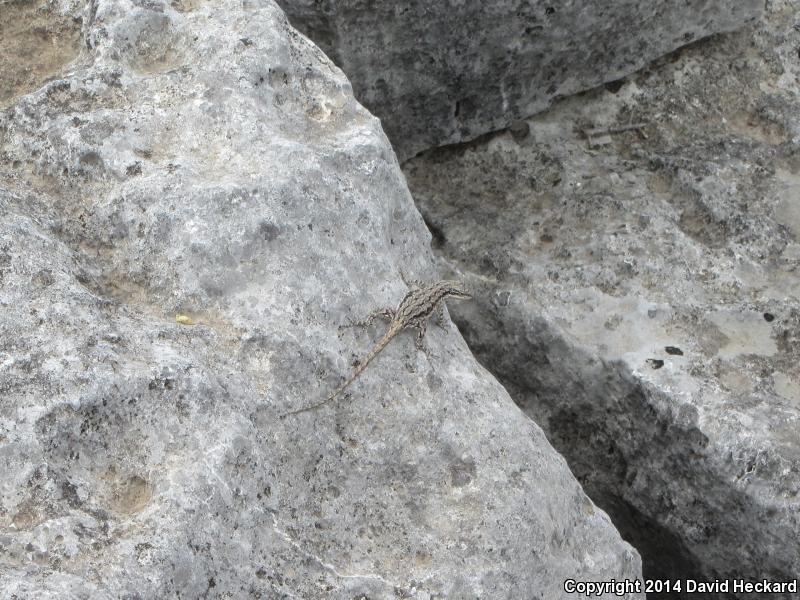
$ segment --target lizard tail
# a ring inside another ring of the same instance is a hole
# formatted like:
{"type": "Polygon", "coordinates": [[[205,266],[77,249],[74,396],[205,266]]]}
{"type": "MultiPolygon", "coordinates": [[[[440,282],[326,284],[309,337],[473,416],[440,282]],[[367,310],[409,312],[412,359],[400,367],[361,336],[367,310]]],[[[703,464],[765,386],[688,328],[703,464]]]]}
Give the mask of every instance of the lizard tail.
{"type": "Polygon", "coordinates": [[[313,405],[283,414],[280,418],[283,418],[305,412],[314,410],[324,405],[333,400],[347,388],[364,371],[371,362],[388,344],[397,334],[403,328],[393,324],[386,332],[373,349],[359,365],[348,379],[342,384],[330,395],[325,399],[313,405]]]}

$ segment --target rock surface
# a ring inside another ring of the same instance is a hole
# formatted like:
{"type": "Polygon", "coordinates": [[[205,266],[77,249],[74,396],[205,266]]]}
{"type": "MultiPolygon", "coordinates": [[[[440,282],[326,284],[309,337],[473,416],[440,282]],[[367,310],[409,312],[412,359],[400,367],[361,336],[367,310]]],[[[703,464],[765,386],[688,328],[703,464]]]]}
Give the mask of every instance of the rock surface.
{"type": "Polygon", "coordinates": [[[76,57],[79,49],[80,21],[74,18],[67,3],[64,10],[49,10],[50,3],[45,0],[17,0],[3,3],[0,9],[0,110],[15,97],[38,88],[50,77],[56,74],[76,57]]]}
{"type": "Polygon", "coordinates": [[[707,35],[736,28],[755,19],[763,7],[763,0],[685,0],[617,0],[608,3],[591,0],[496,0],[485,2],[456,0],[389,2],[381,0],[279,0],[293,24],[315,41],[351,79],[357,99],[379,117],[401,160],[431,147],[471,140],[482,134],[507,127],[513,121],[540,111],[557,99],[630,74],[657,57],[707,35]]]}
{"type": "Polygon", "coordinates": [[[800,1],[775,1],[759,26],[696,44],[623,81],[561,102],[523,127],[481,141],[427,153],[403,165],[409,185],[433,233],[443,266],[471,271],[479,301],[454,308],[453,315],[477,357],[498,376],[516,400],[546,432],[590,494],[642,554],[646,576],[788,580],[800,577],[800,272],[800,24],[800,1]],[[585,130],[606,130],[632,123],[649,123],[641,130],[584,137],[585,130]]]}
{"type": "MultiPolygon", "coordinates": [[[[0,598],[566,598],[562,581],[640,578],[640,558],[587,496],[536,425],[515,407],[505,391],[475,361],[454,326],[428,333],[426,354],[415,352],[409,335],[397,339],[338,404],[281,421],[279,414],[317,401],[340,382],[377,333],[348,331],[337,338],[337,325],[398,300],[404,291],[398,267],[419,278],[433,277],[429,239],[380,124],[355,101],[345,76],[289,24],[273,2],[78,0],[44,4],[4,4],[5,23],[37,14],[35,27],[54,32],[65,23],[80,25],[80,34],[62,41],[70,63],[32,56],[30,72],[3,83],[5,109],[0,115],[0,573],[0,598]]],[[[33,35],[21,26],[20,44],[33,35]]]]}

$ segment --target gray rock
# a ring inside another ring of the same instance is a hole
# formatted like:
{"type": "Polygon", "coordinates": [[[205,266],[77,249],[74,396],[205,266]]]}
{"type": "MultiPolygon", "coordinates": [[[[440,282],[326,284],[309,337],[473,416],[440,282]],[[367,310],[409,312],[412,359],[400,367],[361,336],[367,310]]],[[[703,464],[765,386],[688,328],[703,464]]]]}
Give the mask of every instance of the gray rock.
{"type": "Polygon", "coordinates": [[[357,98],[378,117],[402,160],[431,147],[471,140],[485,133],[505,128],[514,121],[545,109],[553,100],[618,79],[637,70],[655,58],[710,34],[732,30],[756,19],[763,7],[763,0],[693,0],[685,2],[666,0],[617,0],[608,3],[591,0],[494,0],[490,2],[454,0],[435,2],[428,0],[389,2],[382,0],[278,0],[295,26],[312,38],[351,79],[357,98]]]}
{"type": "Polygon", "coordinates": [[[13,2],[4,2],[0,14],[0,98],[0,108],[7,106],[13,98],[36,89],[76,58],[79,50],[80,20],[75,1],[63,0],[59,3],[50,3],[45,0],[28,0],[13,2]]]}
{"type": "MultiPolygon", "coordinates": [[[[607,580],[641,577],[639,557],[587,496],[536,425],[515,407],[503,388],[476,363],[454,326],[429,332],[427,354],[415,353],[410,336],[400,336],[336,405],[281,421],[278,415],[318,400],[338,384],[377,333],[349,331],[337,338],[337,326],[402,296],[401,267],[413,277],[433,277],[429,238],[380,123],[355,102],[345,76],[289,24],[271,1],[166,3],[99,0],[42,6],[38,19],[83,24],[70,53],[77,57],[54,75],[45,69],[14,85],[0,118],[0,564],[1,598],[488,598],[565,598],[564,579],[607,580]]],[[[24,2],[4,6],[2,19],[24,15],[24,2]]]]}
{"type": "MultiPolygon", "coordinates": [[[[530,120],[530,136],[522,141],[505,132],[479,143],[428,152],[404,165],[411,190],[435,236],[442,263],[472,269],[471,280],[480,290],[477,302],[454,307],[454,315],[476,356],[500,378],[514,398],[542,427],[590,494],[641,553],[646,577],[792,580],[800,575],[800,235],[797,208],[800,204],[800,69],[792,23],[800,4],[794,0],[774,3],[756,30],[717,37],[668,58],[613,90],[601,89],[562,101],[550,111],[530,120]],[[644,130],[609,134],[609,143],[593,150],[581,131],[646,122],[644,130]]],[[[789,592],[768,597],[796,598],[789,592]]]]}

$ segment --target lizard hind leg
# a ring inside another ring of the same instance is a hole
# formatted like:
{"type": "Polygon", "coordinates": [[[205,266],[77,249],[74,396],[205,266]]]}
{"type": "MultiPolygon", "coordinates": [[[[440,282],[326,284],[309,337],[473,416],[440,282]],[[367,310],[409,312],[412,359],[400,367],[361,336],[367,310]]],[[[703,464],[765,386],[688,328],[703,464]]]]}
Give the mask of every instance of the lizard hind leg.
{"type": "Polygon", "coordinates": [[[384,318],[389,320],[393,320],[395,316],[395,310],[390,308],[386,308],[384,309],[379,309],[369,314],[366,319],[340,326],[340,328],[353,327],[368,327],[378,318],[384,318]]]}
{"type": "Polygon", "coordinates": [[[425,320],[421,319],[413,324],[411,326],[417,329],[417,335],[415,341],[415,346],[417,350],[427,353],[427,351],[424,343],[424,339],[426,332],[427,328],[427,324],[425,320]]]}

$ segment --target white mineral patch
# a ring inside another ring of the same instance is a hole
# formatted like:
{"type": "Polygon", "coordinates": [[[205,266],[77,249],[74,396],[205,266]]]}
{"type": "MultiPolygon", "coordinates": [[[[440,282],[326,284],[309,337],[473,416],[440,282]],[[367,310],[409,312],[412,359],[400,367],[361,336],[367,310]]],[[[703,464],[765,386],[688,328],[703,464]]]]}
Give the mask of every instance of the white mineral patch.
{"type": "Polygon", "coordinates": [[[717,311],[709,315],[709,320],[715,324],[726,338],[719,349],[718,355],[723,358],[731,358],[740,355],[751,355],[770,356],[774,355],[777,349],[771,328],[760,313],[732,311],[717,311]]]}

